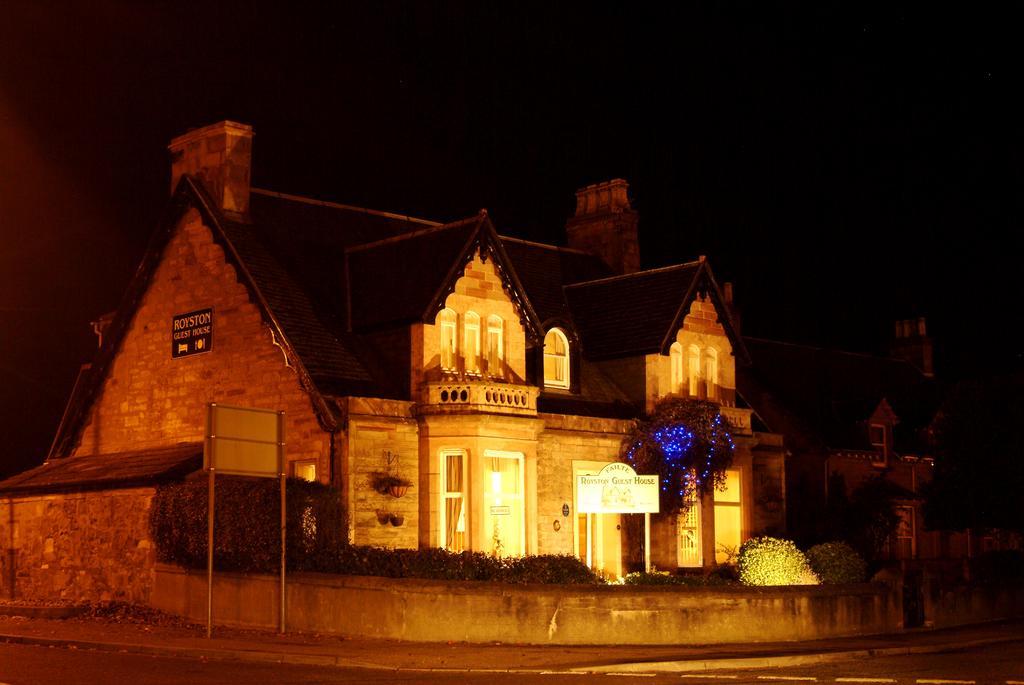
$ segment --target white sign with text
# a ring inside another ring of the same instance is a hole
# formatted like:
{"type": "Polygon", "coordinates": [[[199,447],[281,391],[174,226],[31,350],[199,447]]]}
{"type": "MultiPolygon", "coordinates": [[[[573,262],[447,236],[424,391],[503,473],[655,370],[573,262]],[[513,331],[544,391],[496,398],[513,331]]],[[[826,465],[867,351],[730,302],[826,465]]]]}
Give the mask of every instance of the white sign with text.
{"type": "Polygon", "coordinates": [[[629,464],[614,462],[603,467],[597,475],[577,475],[577,513],[659,513],[659,479],[657,475],[638,475],[629,464]]]}

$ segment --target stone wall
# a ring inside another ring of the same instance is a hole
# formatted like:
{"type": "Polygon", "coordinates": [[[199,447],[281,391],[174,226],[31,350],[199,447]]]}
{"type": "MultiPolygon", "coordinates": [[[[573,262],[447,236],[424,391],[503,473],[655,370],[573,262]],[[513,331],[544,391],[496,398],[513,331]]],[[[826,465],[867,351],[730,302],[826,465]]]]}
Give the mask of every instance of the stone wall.
{"type": "Polygon", "coordinates": [[[417,422],[412,416],[410,402],[362,398],[348,398],[349,421],[343,479],[350,518],[350,538],[354,543],[392,547],[415,548],[418,543],[418,499],[422,494],[419,485],[419,439],[417,422]],[[398,498],[379,492],[372,487],[375,474],[388,472],[408,480],[414,484],[403,497],[398,498]],[[396,526],[384,514],[393,514],[403,520],[396,526]]]}
{"type": "Polygon", "coordinates": [[[561,554],[574,554],[577,516],[575,508],[573,463],[602,463],[618,461],[623,438],[629,427],[629,421],[554,414],[539,414],[545,426],[538,440],[537,481],[538,528],[537,533],[539,550],[544,553],[561,554]],[[563,504],[569,504],[569,517],[563,517],[562,511],[563,504]],[[553,523],[557,520],[560,524],[557,531],[553,523]]]}
{"type": "Polygon", "coordinates": [[[149,510],[154,491],[150,488],[8,498],[0,499],[0,544],[6,552],[0,560],[0,597],[12,598],[23,599],[62,599],[78,601],[96,601],[117,600],[144,603],[148,601],[153,584],[155,554],[149,531],[149,510]]]}
{"type": "MultiPolygon", "coordinates": [[[[736,587],[716,588],[508,585],[483,582],[333,576],[320,574],[294,574],[288,581],[286,603],[288,630],[418,641],[515,642],[533,644],[670,644],[681,645],[819,639],[842,636],[878,634],[898,630],[902,617],[897,594],[880,585],[755,588],[736,587]]],[[[219,573],[214,577],[214,622],[223,625],[272,628],[278,623],[279,588],[277,577],[219,573]]],[[[202,622],[206,616],[206,573],[159,566],[152,606],[202,622]]]]}
{"type": "Polygon", "coordinates": [[[194,209],[185,215],[173,236],[121,344],[121,348],[93,406],[76,453],[99,454],[172,445],[204,438],[208,402],[286,411],[287,456],[289,460],[316,459],[319,475],[328,473],[329,437],[318,425],[308,394],[301,388],[295,371],[286,365],[281,349],[273,343],[270,331],[235,272],[194,209]],[[171,317],[212,306],[213,310],[213,344],[210,352],[171,359],[171,317]]]}

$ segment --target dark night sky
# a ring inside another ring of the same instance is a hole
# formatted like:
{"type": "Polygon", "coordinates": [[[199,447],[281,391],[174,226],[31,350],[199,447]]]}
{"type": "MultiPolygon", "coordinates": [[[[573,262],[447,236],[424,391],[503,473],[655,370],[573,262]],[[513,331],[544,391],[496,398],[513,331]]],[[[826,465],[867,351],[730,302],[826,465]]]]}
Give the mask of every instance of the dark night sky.
{"type": "Polygon", "coordinates": [[[167,141],[186,129],[229,118],[255,125],[254,185],[441,220],[488,208],[500,232],[558,243],[578,186],[618,176],[628,179],[641,219],[641,253],[647,267],[708,255],[720,281],[733,280],[749,334],[865,351],[884,351],[895,318],[925,315],[936,341],[939,371],[946,379],[1022,365],[1018,280],[1022,138],[1020,19],[1000,4],[962,3],[954,15],[927,5],[809,2],[806,7],[713,2],[635,9],[633,3],[535,4],[336,3],[302,10],[252,3],[0,2],[0,392],[5,442],[0,474],[44,456],[77,370],[95,348],[88,321],[115,307],[167,200],[167,141]]]}

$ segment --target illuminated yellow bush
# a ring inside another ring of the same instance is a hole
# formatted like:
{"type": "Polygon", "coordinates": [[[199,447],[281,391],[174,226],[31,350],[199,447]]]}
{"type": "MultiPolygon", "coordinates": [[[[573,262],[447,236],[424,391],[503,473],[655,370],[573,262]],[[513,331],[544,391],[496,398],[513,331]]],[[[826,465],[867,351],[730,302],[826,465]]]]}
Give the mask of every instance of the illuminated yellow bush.
{"type": "Polygon", "coordinates": [[[811,569],[805,556],[792,541],[768,537],[761,537],[748,540],[741,546],[738,555],[739,580],[744,584],[758,586],[793,585],[810,585],[819,584],[819,579],[811,569]]]}

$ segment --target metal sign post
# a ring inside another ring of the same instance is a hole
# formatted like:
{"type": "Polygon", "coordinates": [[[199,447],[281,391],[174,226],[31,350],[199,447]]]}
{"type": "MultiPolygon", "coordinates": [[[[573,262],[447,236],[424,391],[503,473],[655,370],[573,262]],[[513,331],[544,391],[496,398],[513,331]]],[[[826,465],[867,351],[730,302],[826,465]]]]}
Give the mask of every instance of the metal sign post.
{"type": "Polygon", "coordinates": [[[208,408],[207,431],[204,453],[204,466],[209,475],[207,587],[207,638],[212,636],[214,531],[215,511],[215,474],[278,478],[280,482],[280,502],[281,506],[280,529],[281,545],[280,568],[280,632],[285,632],[286,612],[286,468],[284,432],[284,411],[279,411],[228,406],[211,403],[208,408]]]}

